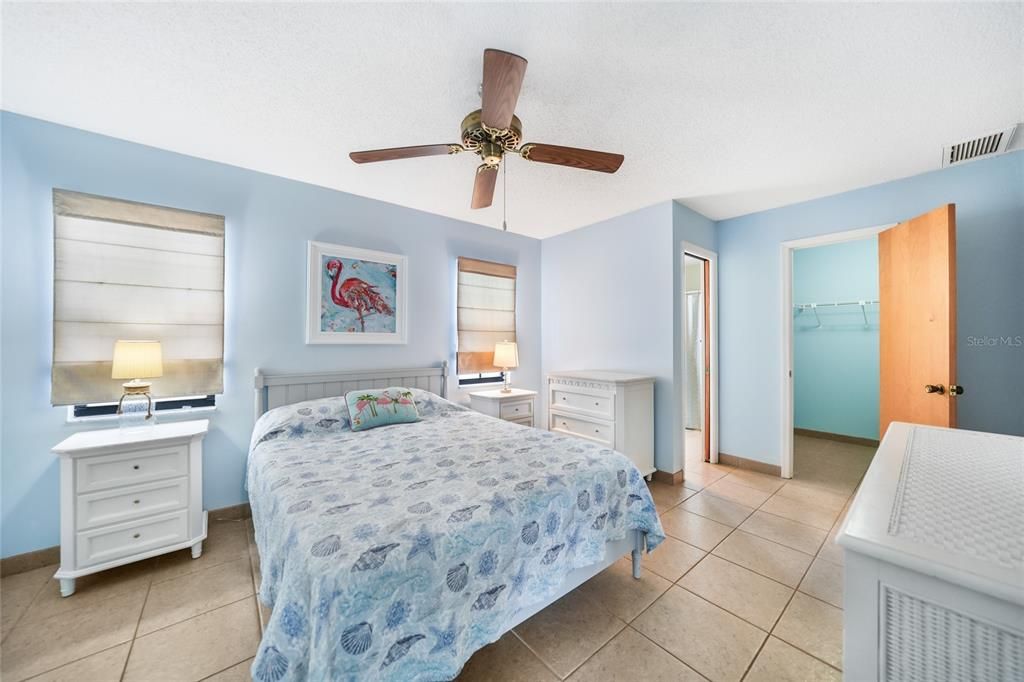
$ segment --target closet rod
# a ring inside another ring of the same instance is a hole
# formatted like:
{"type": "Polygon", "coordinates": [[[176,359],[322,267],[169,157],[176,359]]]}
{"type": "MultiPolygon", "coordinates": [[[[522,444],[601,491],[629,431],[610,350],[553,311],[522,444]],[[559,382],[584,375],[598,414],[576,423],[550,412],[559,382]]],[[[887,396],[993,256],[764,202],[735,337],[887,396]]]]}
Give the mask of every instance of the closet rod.
{"type": "Polygon", "coordinates": [[[794,304],[794,309],[810,309],[818,307],[835,307],[853,305],[863,306],[873,304],[878,304],[879,300],[860,300],[858,301],[830,302],[820,303],[794,304]]]}

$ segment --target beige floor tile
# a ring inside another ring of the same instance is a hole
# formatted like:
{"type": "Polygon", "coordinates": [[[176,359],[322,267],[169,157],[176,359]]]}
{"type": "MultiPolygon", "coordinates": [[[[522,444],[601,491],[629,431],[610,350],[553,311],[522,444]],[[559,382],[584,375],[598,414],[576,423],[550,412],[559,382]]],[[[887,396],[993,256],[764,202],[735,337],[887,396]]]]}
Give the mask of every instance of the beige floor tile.
{"type": "Polygon", "coordinates": [[[763,504],[760,509],[766,512],[828,531],[831,529],[839,513],[839,509],[832,510],[792,499],[776,494],[763,504]]]}
{"type": "Polygon", "coordinates": [[[683,482],[683,486],[696,492],[701,491],[705,486],[704,480],[697,475],[685,474],[685,477],[683,482]]]}
{"type": "Polygon", "coordinates": [[[678,507],[661,516],[662,526],[668,534],[690,544],[709,551],[725,538],[732,531],[731,527],[689,512],[678,507]]]}
{"type": "Polygon", "coordinates": [[[821,546],[827,534],[824,530],[803,524],[758,510],[739,526],[741,530],[809,554],[815,554],[821,546]]]}
{"type": "Polygon", "coordinates": [[[156,583],[151,587],[139,626],[138,637],[145,634],[239,600],[253,594],[253,582],[250,574],[250,558],[246,557],[201,571],[187,574],[171,580],[156,583]]]}
{"type": "Polygon", "coordinates": [[[707,487],[702,494],[709,494],[749,508],[756,508],[765,502],[772,493],[753,488],[743,484],[740,480],[735,478],[730,474],[707,487]]]}
{"type": "Polygon", "coordinates": [[[837,668],[842,667],[842,610],[804,594],[797,592],[773,631],[773,635],[837,668]]]}
{"type": "Polygon", "coordinates": [[[27,623],[22,621],[12,631],[3,645],[2,676],[4,682],[14,682],[61,666],[131,640],[145,599],[145,590],[120,595],[114,598],[53,616],[47,619],[27,623]]]}
{"type": "Polygon", "coordinates": [[[605,644],[625,626],[624,622],[613,615],[596,601],[579,590],[575,590],[557,601],[515,628],[516,634],[555,672],[561,677],[567,676],[605,644]]]}
{"type": "Polygon", "coordinates": [[[841,546],[837,542],[837,537],[838,527],[834,527],[827,537],[818,553],[818,557],[840,565],[844,564],[844,552],[841,546]]]}
{"type": "Polygon", "coordinates": [[[670,536],[666,536],[665,540],[652,552],[645,554],[642,559],[642,569],[651,571],[672,582],[676,581],[706,555],[706,551],[676,539],[670,536]]]}
{"type": "Polygon", "coordinates": [[[842,674],[837,670],[774,637],[769,637],[743,682],[841,682],[842,674]]]}
{"type": "Polygon", "coordinates": [[[614,615],[627,623],[631,621],[667,590],[673,583],[650,571],[642,572],[640,580],[632,577],[632,564],[630,559],[621,559],[580,586],[579,590],[594,599],[614,615]]]}
{"type": "Polygon", "coordinates": [[[742,505],[711,494],[712,486],[685,501],[680,508],[735,528],[748,516],[754,511],[753,507],[742,505]]]}
{"type": "Polygon", "coordinates": [[[767,634],[750,624],[679,587],[673,587],[634,622],[635,628],[701,674],[715,682],[740,680],[767,634]]]}
{"type": "Polygon", "coordinates": [[[804,593],[817,598],[839,608],[843,608],[843,566],[819,558],[815,559],[800,585],[799,590],[804,593]]]}
{"type": "Polygon", "coordinates": [[[786,483],[786,480],[780,477],[764,473],[741,468],[735,468],[724,480],[731,481],[769,493],[774,493],[786,483]]]}
{"type": "Polygon", "coordinates": [[[713,554],[743,566],[772,579],[794,588],[798,585],[813,557],[809,555],[742,531],[736,531],[714,549],[713,554]]]}
{"type": "Polygon", "coordinates": [[[252,678],[251,669],[254,659],[250,658],[211,676],[206,678],[203,682],[251,682],[252,678]]]}
{"type": "Polygon", "coordinates": [[[78,609],[89,608],[115,597],[121,597],[145,595],[150,583],[150,575],[154,561],[140,562],[85,576],[77,579],[75,593],[68,597],[60,596],[59,581],[51,580],[46,582],[24,614],[21,623],[36,622],[58,615],[67,614],[78,609]]]}
{"type": "Polygon", "coordinates": [[[511,632],[506,634],[497,641],[475,652],[457,677],[458,682],[490,682],[497,680],[512,682],[554,682],[559,679],[511,632]]]}
{"type": "Polygon", "coordinates": [[[2,632],[0,638],[5,638],[10,631],[25,612],[31,603],[52,577],[59,566],[52,565],[5,577],[0,580],[0,603],[2,607],[0,611],[0,620],[2,632]]]}
{"type": "Polygon", "coordinates": [[[850,496],[845,493],[839,493],[794,479],[779,489],[777,494],[797,501],[836,511],[841,510],[850,496]]]}
{"type": "Polygon", "coordinates": [[[793,595],[793,589],[713,555],[709,555],[679,581],[678,585],[698,595],[724,609],[769,632],[793,595]]]}
{"type": "Polygon", "coordinates": [[[648,486],[655,504],[658,513],[662,513],[674,507],[687,498],[695,494],[694,491],[682,485],[674,486],[656,482],[650,482],[648,486]]]}
{"type": "Polygon", "coordinates": [[[249,544],[246,534],[246,520],[210,522],[208,535],[203,547],[203,552],[199,559],[191,559],[191,550],[187,549],[161,556],[155,571],[152,572],[153,583],[168,580],[248,556],[249,544]]]}
{"type": "Polygon", "coordinates": [[[127,642],[68,664],[39,676],[32,678],[32,682],[116,682],[120,679],[131,645],[127,642]]]}
{"type": "Polygon", "coordinates": [[[250,597],[141,637],[135,640],[124,675],[124,681],[140,680],[147,682],[197,680],[223,670],[253,656],[256,651],[260,637],[257,622],[255,600],[250,597]]]}
{"type": "MultiPolygon", "coordinates": [[[[631,628],[626,628],[567,679],[573,682],[625,682],[633,680],[641,680],[645,682],[702,682],[703,677],[639,633],[631,628]]],[[[504,679],[492,676],[491,680],[504,679]]]]}

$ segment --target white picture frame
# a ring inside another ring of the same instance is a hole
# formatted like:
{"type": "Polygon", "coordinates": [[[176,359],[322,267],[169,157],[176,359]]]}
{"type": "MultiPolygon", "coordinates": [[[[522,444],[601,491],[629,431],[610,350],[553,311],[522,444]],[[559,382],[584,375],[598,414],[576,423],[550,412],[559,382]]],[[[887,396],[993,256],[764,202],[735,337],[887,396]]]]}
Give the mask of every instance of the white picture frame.
{"type": "Polygon", "coordinates": [[[306,344],[407,344],[407,309],[408,269],[407,256],[309,240],[307,257],[306,344]],[[392,286],[388,281],[389,277],[395,281],[392,286]]]}

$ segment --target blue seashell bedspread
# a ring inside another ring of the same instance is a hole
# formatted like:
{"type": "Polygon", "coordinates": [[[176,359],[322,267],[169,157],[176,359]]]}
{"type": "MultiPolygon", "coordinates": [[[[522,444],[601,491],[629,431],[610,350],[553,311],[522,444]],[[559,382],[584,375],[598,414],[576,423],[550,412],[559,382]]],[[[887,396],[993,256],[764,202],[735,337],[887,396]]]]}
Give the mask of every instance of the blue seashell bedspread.
{"type": "Polygon", "coordinates": [[[341,397],[310,401],[278,408],[263,415],[254,429],[248,462],[247,482],[262,570],[261,601],[274,608],[251,670],[255,680],[445,680],[454,678],[473,652],[501,636],[522,608],[553,597],[568,572],[605,559],[605,542],[622,539],[631,528],[644,531],[649,551],[665,538],[645,481],[628,458],[601,445],[487,417],[420,390],[414,396],[423,421],[353,433],[348,427],[348,412],[341,397]]]}

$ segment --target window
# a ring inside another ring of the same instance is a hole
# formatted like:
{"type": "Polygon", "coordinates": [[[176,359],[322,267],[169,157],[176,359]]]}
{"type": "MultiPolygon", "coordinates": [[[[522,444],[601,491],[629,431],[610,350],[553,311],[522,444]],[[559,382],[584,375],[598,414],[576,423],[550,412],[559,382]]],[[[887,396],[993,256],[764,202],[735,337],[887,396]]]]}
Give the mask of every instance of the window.
{"type": "MultiPolygon", "coordinates": [[[[184,411],[192,408],[215,407],[215,395],[193,396],[175,398],[170,398],[154,400],[153,405],[153,412],[172,410],[184,411]]],[[[116,414],[118,402],[77,405],[69,408],[71,412],[70,417],[76,419],[95,417],[111,416],[116,414]]]]}
{"type": "Polygon", "coordinates": [[[501,341],[516,341],[515,307],[516,291],[516,267],[512,266],[467,258],[458,258],[457,318],[458,337],[457,370],[460,385],[501,382],[504,378],[501,370],[493,365],[494,344],[501,341]]]}
{"type": "Polygon", "coordinates": [[[223,391],[224,217],[54,189],[53,197],[55,218],[53,352],[51,404],[102,408],[102,403],[116,403],[122,393],[121,380],[111,379],[113,344],[120,339],[153,339],[162,342],[163,376],[153,380],[152,394],[155,399],[195,396],[204,401],[223,391]]]}

